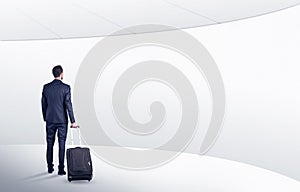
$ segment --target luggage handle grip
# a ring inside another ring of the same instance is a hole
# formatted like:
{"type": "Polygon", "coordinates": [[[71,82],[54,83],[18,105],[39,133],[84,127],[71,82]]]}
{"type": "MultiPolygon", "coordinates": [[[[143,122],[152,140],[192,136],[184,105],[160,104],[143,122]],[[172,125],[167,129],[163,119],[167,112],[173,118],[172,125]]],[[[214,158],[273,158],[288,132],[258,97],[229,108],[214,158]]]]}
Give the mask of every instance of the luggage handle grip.
{"type": "Polygon", "coordinates": [[[80,126],[79,125],[75,126],[72,126],[71,124],[70,128],[80,128],[80,126]]]}

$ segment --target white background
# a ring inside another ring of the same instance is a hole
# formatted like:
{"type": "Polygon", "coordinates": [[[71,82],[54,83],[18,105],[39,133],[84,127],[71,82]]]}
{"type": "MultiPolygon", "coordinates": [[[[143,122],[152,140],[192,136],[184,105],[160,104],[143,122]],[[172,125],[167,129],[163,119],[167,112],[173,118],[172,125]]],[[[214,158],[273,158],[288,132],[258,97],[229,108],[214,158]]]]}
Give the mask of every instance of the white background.
{"type": "MultiPolygon", "coordinates": [[[[300,70],[300,6],[268,15],[235,22],[198,28],[184,30],[196,37],[209,51],[216,62],[221,72],[225,86],[227,100],[226,118],[220,136],[208,155],[220,157],[248,163],[287,175],[300,181],[300,121],[300,78],[299,74],[300,70]]],[[[1,92],[0,109],[1,129],[0,140],[1,144],[43,144],[45,136],[40,107],[40,101],[42,85],[52,80],[51,69],[56,64],[63,64],[65,72],[65,81],[73,86],[79,65],[86,54],[101,38],[89,38],[91,39],[56,40],[13,42],[0,42],[0,63],[1,71],[0,88],[1,92]]]]}

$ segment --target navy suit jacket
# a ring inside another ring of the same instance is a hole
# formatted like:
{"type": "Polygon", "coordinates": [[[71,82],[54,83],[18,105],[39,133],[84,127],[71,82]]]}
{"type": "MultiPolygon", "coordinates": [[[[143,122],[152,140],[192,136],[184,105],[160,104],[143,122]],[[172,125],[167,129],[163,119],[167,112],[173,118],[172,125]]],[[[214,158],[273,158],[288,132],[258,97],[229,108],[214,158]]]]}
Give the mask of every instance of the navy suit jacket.
{"type": "Polygon", "coordinates": [[[49,83],[44,85],[42,95],[42,107],[43,119],[48,123],[68,123],[68,114],[72,124],[73,123],[75,122],[72,105],[71,98],[71,90],[70,86],[64,83],[60,80],[54,79],[53,81],[49,83]]]}

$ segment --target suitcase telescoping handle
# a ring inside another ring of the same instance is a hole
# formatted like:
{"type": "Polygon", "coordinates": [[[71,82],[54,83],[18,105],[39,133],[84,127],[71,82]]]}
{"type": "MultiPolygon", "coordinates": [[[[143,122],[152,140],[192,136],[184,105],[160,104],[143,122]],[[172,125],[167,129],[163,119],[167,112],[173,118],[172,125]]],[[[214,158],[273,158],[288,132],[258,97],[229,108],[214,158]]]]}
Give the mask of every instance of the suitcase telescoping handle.
{"type": "Polygon", "coordinates": [[[69,127],[73,129],[69,130],[71,131],[71,145],[75,146],[74,145],[74,132],[75,130],[79,133],[77,134],[78,138],[77,138],[79,142],[80,147],[82,145],[81,138],[80,130],[80,126],[73,127],[71,126],[69,127]]]}

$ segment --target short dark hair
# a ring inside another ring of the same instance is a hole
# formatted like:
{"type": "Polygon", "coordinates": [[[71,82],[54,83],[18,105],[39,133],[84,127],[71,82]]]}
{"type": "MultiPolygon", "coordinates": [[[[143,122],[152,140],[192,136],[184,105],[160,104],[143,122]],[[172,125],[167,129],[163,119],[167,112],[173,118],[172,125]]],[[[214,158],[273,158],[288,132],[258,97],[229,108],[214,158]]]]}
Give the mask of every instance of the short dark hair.
{"type": "Polygon", "coordinates": [[[58,66],[53,67],[52,72],[53,76],[56,78],[60,76],[61,74],[62,72],[63,74],[63,69],[61,65],[56,65],[58,66]]]}

